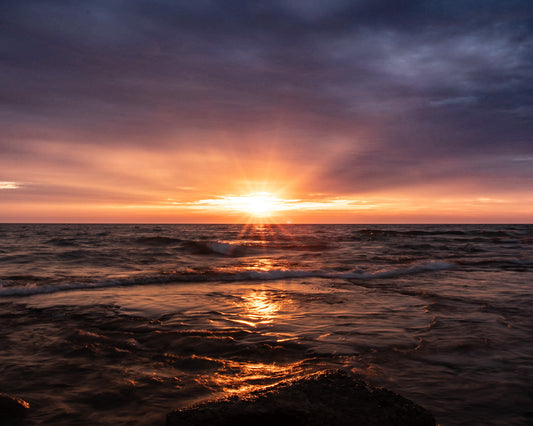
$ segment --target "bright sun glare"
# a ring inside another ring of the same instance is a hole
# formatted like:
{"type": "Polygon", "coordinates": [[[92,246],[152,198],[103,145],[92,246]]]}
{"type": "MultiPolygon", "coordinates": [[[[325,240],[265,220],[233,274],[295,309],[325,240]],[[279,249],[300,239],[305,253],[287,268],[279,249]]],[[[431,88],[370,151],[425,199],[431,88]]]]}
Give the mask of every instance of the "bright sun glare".
{"type": "Polygon", "coordinates": [[[252,195],[247,198],[248,205],[247,208],[249,212],[258,215],[267,215],[271,213],[274,209],[274,205],[271,199],[268,195],[258,194],[260,195],[252,195]]]}
{"type": "Polygon", "coordinates": [[[257,217],[266,217],[271,215],[276,211],[281,209],[281,201],[273,195],[267,192],[259,192],[241,196],[231,197],[227,197],[226,200],[229,208],[241,211],[257,217]]]}

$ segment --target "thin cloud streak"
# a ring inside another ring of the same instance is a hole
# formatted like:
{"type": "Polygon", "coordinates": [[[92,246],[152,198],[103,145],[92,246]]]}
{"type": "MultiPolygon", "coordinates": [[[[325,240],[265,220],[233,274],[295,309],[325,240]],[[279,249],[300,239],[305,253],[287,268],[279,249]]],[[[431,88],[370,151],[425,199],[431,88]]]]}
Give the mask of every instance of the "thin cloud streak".
{"type": "Polygon", "coordinates": [[[16,189],[20,187],[18,183],[17,182],[1,181],[0,184],[0,190],[11,189],[16,189]]]}

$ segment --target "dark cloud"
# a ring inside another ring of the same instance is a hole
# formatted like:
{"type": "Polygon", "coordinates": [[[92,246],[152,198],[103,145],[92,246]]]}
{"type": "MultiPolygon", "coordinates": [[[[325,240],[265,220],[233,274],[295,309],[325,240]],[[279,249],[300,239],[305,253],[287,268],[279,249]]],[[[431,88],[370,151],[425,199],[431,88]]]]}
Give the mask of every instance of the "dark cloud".
{"type": "MultiPolygon", "coordinates": [[[[3,1],[0,7],[0,77],[4,83],[0,90],[0,147],[4,152],[19,150],[18,161],[24,163],[24,149],[13,148],[40,139],[68,141],[78,145],[114,143],[149,147],[172,145],[196,146],[185,136],[194,131],[209,132],[225,131],[241,136],[275,129],[291,138],[290,148],[295,155],[301,152],[320,154],[330,140],[342,141],[346,151],[328,166],[321,178],[349,192],[361,190],[361,181],[370,189],[477,174],[480,180],[516,173],[527,180],[532,178],[528,162],[509,168],[503,158],[533,154],[533,4],[529,1],[414,1],[281,0],[269,2],[229,1],[58,1],[3,1]]],[[[216,139],[204,138],[202,144],[217,144],[216,139]]]]}

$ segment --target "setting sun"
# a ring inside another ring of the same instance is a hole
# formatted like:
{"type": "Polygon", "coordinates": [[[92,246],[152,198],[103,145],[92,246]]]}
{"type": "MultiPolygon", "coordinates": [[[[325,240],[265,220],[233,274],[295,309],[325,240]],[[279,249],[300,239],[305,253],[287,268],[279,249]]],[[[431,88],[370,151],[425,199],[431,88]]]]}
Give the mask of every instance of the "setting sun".
{"type": "Polygon", "coordinates": [[[264,217],[272,215],[274,212],[283,209],[282,200],[267,192],[260,192],[258,193],[253,193],[241,196],[229,197],[226,198],[226,202],[228,208],[241,211],[257,217],[264,217]]]}

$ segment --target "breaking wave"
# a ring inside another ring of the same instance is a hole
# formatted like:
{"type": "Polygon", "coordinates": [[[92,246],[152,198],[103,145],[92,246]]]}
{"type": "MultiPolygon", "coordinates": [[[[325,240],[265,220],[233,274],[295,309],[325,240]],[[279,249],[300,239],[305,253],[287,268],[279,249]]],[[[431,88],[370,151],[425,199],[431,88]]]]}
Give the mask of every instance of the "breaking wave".
{"type": "Polygon", "coordinates": [[[243,245],[236,243],[231,243],[216,241],[188,241],[184,244],[195,254],[214,254],[233,257],[244,256],[246,253],[247,247],[243,245]]]}
{"type": "Polygon", "coordinates": [[[215,240],[213,241],[187,241],[183,244],[194,254],[217,255],[232,257],[240,257],[249,255],[254,253],[254,250],[280,250],[303,251],[318,252],[326,250],[332,247],[325,243],[321,243],[312,241],[300,243],[281,241],[268,241],[260,240],[256,241],[234,242],[228,242],[215,240]]]}
{"type": "Polygon", "coordinates": [[[37,282],[28,282],[23,285],[15,281],[0,281],[0,297],[29,296],[27,295],[45,294],[73,290],[128,286],[151,284],[206,282],[213,282],[217,281],[230,282],[272,280],[299,278],[315,278],[359,280],[390,278],[411,274],[455,268],[455,264],[444,262],[432,261],[409,265],[403,268],[384,269],[375,271],[366,271],[359,269],[348,272],[334,272],[322,270],[288,269],[273,269],[265,271],[253,270],[239,270],[219,272],[215,270],[174,272],[154,275],[145,275],[134,277],[92,281],[69,281],[45,284],[37,282]]]}

